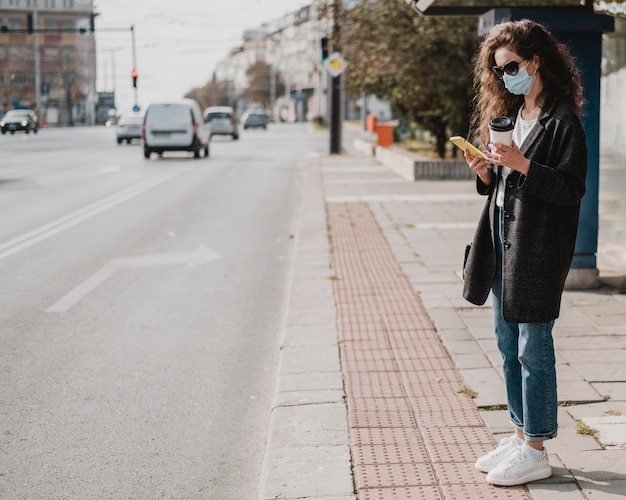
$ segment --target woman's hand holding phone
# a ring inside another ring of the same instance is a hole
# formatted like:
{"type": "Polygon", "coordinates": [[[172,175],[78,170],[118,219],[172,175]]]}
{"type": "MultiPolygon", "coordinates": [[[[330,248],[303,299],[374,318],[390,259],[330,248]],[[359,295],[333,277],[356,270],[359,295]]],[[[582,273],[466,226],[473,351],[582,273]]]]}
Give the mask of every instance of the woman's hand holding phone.
{"type": "Polygon", "coordinates": [[[473,170],[481,179],[485,185],[490,185],[492,180],[492,176],[489,169],[490,163],[490,156],[485,152],[479,150],[463,137],[455,136],[450,138],[451,142],[464,151],[464,156],[471,170],[473,170]]]}
{"type": "Polygon", "coordinates": [[[492,173],[490,169],[490,163],[485,157],[477,155],[478,156],[472,156],[469,151],[470,150],[465,150],[464,155],[467,162],[471,170],[475,172],[480,178],[483,183],[487,186],[491,184],[492,180],[492,173]]]}

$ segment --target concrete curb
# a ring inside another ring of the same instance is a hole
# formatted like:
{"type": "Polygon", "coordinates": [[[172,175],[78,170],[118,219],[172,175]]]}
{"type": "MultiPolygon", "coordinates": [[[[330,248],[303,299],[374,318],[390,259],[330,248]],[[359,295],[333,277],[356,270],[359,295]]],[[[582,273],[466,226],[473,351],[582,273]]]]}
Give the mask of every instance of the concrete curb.
{"type": "Polygon", "coordinates": [[[332,285],[329,243],[327,237],[325,207],[319,157],[309,159],[304,189],[291,282],[290,302],[285,320],[275,384],[275,391],[269,426],[259,494],[259,500],[309,498],[351,500],[355,498],[351,464],[346,403],[337,342],[336,308],[332,285]]]}

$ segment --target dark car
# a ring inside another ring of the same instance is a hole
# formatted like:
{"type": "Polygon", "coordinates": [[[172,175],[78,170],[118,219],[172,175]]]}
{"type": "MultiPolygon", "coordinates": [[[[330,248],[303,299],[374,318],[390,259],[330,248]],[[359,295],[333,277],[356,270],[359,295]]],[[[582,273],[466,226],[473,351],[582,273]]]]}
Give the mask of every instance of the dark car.
{"type": "Polygon", "coordinates": [[[2,135],[9,131],[12,135],[17,131],[24,131],[28,134],[32,131],[37,134],[38,128],[38,121],[37,117],[33,111],[25,109],[15,109],[7,112],[0,122],[0,128],[2,135]]]}
{"type": "Polygon", "coordinates": [[[244,129],[253,128],[260,128],[267,129],[268,117],[267,113],[263,110],[252,110],[250,111],[246,111],[242,117],[242,121],[244,129]]]}

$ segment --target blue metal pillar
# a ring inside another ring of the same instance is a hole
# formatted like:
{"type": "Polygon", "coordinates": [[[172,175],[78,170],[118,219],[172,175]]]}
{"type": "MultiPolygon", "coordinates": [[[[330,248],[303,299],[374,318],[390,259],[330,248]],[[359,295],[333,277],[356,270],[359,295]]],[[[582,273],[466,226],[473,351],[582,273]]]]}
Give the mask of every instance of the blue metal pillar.
{"type": "Polygon", "coordinates": [[[479,20],[479,34],[484,34],[494,25],[501,22],[512,20],[530,19],[546,26],[558,40],[567,45],[579,68],[586,101],[582,122],[587,136],[588,158],[588,171],[586,185],[586,193],[582,201],[580,218],[574,258],[572,265],[572,269],[591,270],[596,271],[596,259],[598,239],[598,211],[600,140],[600,89],[602,45],[602,34],[614,31],[614,19],[610,16],[596,14],[590,11],[566,11],[547,8],[541,9],[517,8],[498,8],[486,12],[479,20]]]}

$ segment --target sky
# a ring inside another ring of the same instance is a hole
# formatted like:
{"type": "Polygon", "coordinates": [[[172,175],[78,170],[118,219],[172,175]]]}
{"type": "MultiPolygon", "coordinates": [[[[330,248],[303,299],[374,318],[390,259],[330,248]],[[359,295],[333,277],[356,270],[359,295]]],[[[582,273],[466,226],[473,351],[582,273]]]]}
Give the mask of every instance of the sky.
{"type": "Polygon", "coordinates": [[[201,86],[210,81],[218,63],[225,58],[231,48],[241,45],[243,32],[248,29],[279,18],[311,2],[305,0],[94,0],[94,9],[98,14],[95,21],[97,54],[97,91],[115,91],[119,114],[129,114],[136,102],[143,112],[149,103],[154,101],[180,99],[192,88],[201,86]],[[135,40],[136,64],[138,76],[137,101],[132,86],[131,72],[133,67],[132,32],[135,40]]]}

